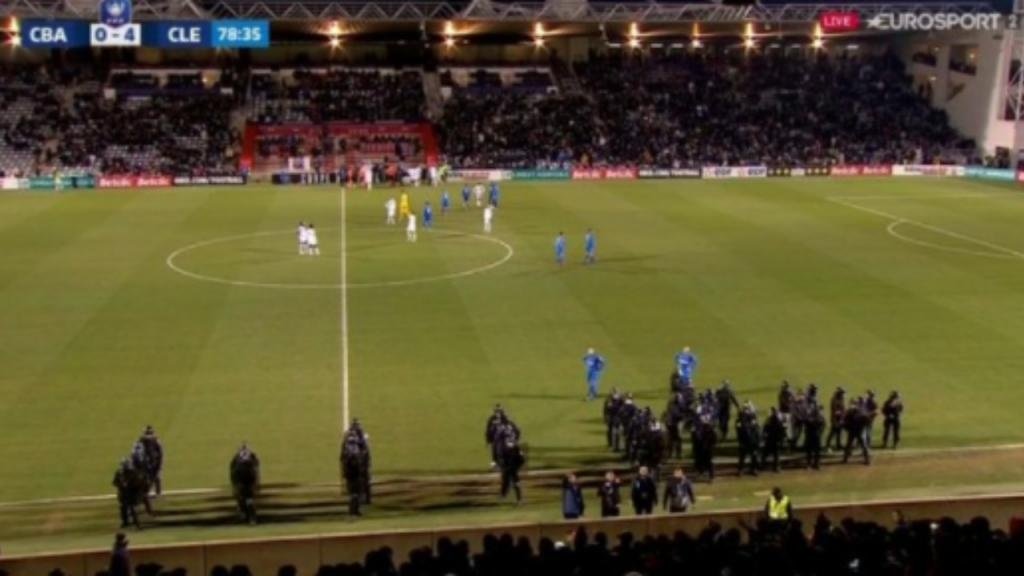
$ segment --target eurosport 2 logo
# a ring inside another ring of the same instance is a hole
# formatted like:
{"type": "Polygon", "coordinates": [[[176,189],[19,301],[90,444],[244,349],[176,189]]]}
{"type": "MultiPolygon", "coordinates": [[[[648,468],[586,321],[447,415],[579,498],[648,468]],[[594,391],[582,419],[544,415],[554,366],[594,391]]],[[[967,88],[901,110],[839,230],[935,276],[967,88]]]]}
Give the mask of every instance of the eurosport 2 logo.
{"type": "Polygon", "coordinates": [[[1015,29],[1020,25],[1020,14],[1004,15],[998,13],[894,12],[884,12],[863,20],[857,11],[833,11],[823,13],[818,20],[824,33],[851,32],[861,28],[882,31],[945,31],[949,30],[966,31],[996,31],[1004,29],[1015,29]]]}

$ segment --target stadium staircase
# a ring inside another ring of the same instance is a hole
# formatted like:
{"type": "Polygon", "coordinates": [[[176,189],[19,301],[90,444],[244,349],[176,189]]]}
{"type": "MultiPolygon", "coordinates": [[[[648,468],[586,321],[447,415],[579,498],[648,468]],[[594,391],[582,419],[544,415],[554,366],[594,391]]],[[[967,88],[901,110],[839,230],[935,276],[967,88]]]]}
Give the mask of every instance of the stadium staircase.
{"type": "Polygon", "coordinates": [[[422,72],[423,88],[426,105],[426,117],[432,122],[437,122],[442,118],[444,109],[444,99],[441,92],[441,84],[437,69],[429,71],[425,70],[422,72]]]}
{"type": "Polygon", "coordinates": [[[551,63],[551,72],[560,93],[564,95],[574,95],[581,94],[590,98],[590,95],[584,91],[573,67],[560,59],[553,59],[551,63]]]}

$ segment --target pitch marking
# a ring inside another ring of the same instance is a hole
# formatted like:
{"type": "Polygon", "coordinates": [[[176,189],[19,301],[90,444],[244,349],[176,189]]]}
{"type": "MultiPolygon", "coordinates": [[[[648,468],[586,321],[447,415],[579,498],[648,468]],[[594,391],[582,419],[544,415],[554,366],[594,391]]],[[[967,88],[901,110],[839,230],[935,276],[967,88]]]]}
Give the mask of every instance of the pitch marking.
{"type": "Polygon", "coordinates": [[[932,243],[907,236],[896,231],[896,228],[903,224],[909,224],[904,220],[898,220],[890,223],[887,227],[887,233],[896,238],[911,244],[934,249],[956,253],[1003,259],[1008,258],[1013,258],[1012,254],[990,251],[981,251],[942,245],[932,243]]]}
{"type": "MultiPolygon", "coordinates": [[[[1011,257],[1024,259],[1024,253],[1010,248],[933,225],[899,216],[883,211],[866,207],[843,200],[842,197],[825,197],[830,201],[843,206],[888,219],[892,221],[886,231],[893,237],[916,245],[969,254],[1002,258],[1011,257]],[[991,252],[983,252],[931,244],[923,241],[917,241],[894,232],[895,227],[903,224],[907,224],[960,240],[988,248],[991,252]]],[[[933,196],[939,198],[943,196],[933,196]]]]}
{"type": "Polygon", "coordinates": [[[348,289],[347,276],[347,241],[346,218],[347,190],[341,192],[340,213],[340,234],[341,238],[340,261],[340,277],[339,281],[340,287],[341,313],[341,351],[342,373],[341,385],[342,399],[342,433],[349,428],[349,353],[348,330],[348,310],[347,293],[348,289]]]}
{"type": "Polygon", "coordinates": [[[286,234],[292,234],[292,230],[275,230],[220,237],[194,243],[178,249],[167,256],[165,263],[170,269],[182,275],[196,280],[226,285],[247,287],[281,289],[322,290],[401,287],[469,277],[493,270],[507,263],[515,254],[514,248],[506,242],[495,237],[469,233],[451,233],[457,236],[464,236],[496,244],[504,248],[505,254],[497,260],[488,264],[460,272],[405,280],[373,282],[360,282],[339,284],[319,283],[280,283],[233,280],[196,273],[181,267],[175,263],[176,259],[187,252],[214,245],[252,238],[286,234]]]}

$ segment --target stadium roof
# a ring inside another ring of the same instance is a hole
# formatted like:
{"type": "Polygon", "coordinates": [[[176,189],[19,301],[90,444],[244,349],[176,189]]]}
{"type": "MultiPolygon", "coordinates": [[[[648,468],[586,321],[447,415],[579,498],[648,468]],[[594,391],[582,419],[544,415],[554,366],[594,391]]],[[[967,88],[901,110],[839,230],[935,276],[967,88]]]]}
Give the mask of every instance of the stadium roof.
{"type": "MultiPolygon", "coordinates": [[[[606,23],[623,22],[654,23],[806,23],[816,21],[822,12],[856,10],[864,17],[887,12],[944,12],[967,13],[992,12],[1000,1],[970,0],[926,2],[903,0],[880,2],[851,1],[825,2],[807,0],[767,1],[760,4],[741,6],[707,2],[635,1],[604,2],[496,2],[491,0],[453,1],[426,1],[278,0],[134,0],[134,13],[137,20],[164,20],[190,18],[257,18],[278,21],[316,22],[334,20],[361,22],[420,22],[449,20],[471,22],[575,22],[606,23]]],[[[98,0],[6,0],[0,4],[0,16],[96,19],[98,0]]]]}

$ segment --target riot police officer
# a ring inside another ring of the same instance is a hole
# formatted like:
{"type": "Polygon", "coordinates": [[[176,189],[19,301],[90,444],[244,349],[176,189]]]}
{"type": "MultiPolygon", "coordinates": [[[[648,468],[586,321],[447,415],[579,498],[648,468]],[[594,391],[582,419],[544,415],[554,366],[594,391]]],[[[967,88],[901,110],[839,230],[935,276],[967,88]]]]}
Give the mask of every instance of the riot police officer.
{"type": "Polygon", "coordinates": [[[890,437],[892,438],[892,446],[894,449],[898,446],[900,439],[901,420],[904,407],[903,402],[898,391],[893,390],[883,406],[882,411],[884,423],[883,448],[888,448],[890,437]]]}
{"type": "Polygon", "coordinates": [[[606,427],[606,439],[608,448],[613,449],[618,443],[616,436],[618,432],[618,428],[617,423],[618,413],[621,409],[624,402],[623,396],[614,386],[606,399],[603,408],[603,417],[606,427]]]}
{"type": "Polygon", "coordinates": [[[616,429],[613,439],[613,451],[618,452],[624,449],[628,450],[628,430],[632,423],[639,409],[636,405],[631,393],[627,393],[624,398],[622,405],[617,412],[614,424],[616,429]]]}
{"type": "Polygon", "coordinates": [[[152,426],[147,426],[139,440],[144,450],[146,463],[146,475],[157,496],[162,495],[162,467],[164,455],[163,447],[152,426]]]}
{"type": "Polygon", "coordinates": [[[695,466],[698,476],[707,475],[709,482],[713,482],[715,474],[714,463],[714,452],[717,441],[717,434],[714,426],[711,421],[710,417],[700,417],[695,423],[691,433],[692,449],[694,456],[695,466]]]}
{"type": "Polygon", "coordinates": [[[805,427],[804,442],[804,449],[806,466],[817,470],[820,466],[820,462],[822,449],[822,437],[824,433],[825,425],[825,419],[821,406],[816,404],[805,427]]]}
{"type": "Polygon", "coordinates": [[[870,465],[870,448],[866,441],[866,431],[868,423],[868,416],[864,406],[864,402],[863,398],[856,398],[851,404],[844,416],[844,425],[847,435],[847,440],[844,454],[843,463],[847,463],[851,454],[855,444],[860,447],[865,465],[870,465]]]}
{"type": "Polygon", "coordinates": [[[838,451],[842,449],[842,444],[841,440],[843,425],[846,409],[845,390],[841,387],[837,387],[830,400],[829,417],[829,430],[825,445],[826,449],[838,451]]]}
{"type": "Polygon", "coordinates": [[[748,402],[741,410],[737,418],[736,427],[739,453],[738,460],[738,474],[743,475],[745,466],[750,474],[756,476],[760,467],[758,455],[761,447],[760,429],[753,406],[748,402]]]}
{"type": "Polygon", "coordinates": [[[506,498],[510,490],[514,491],[517,506],[522,501],[522,492],[520,484],[520,472],[525,463],[525,457],[517,440],[509,438],[505,442],[500,452],[499,459],[499,465],[501,473],[501,494],[502,498],[506,498]]]}
{"type": "Polygon", "coordinates": [[[370,462],[368,440],[361,430],[357,431],[353,429],[357,423],[353,422],[353,426],[343,437],[340,460],[342,475],[344,479],[349,503],[349,513],[355,516],[362,516],[360,507],[363,502],[370,503],[370,481],[369,466],[370,462]]]}
{"type": "Polygon", "coordinates": [[[259,494],[260,482],[260,463],[256,454],[244,442],[233,457],[229,466],[229,474],[234,496],[240,512],[244,520],[251,524],[257,524],[257,517],[255,503],[255,497],[259,494]]]}
{"type": "Polygon", "coordinates": [[[764,443],[762,455],[762,463],[766,465],[770,458],[773,470],[777,472],[780,470],[780,451],[786,439],[786,432],[785,425],[776,407],[772,407],[763,427],[763,435],[764,443]]]}
{"type": "Polygon", "coordinates": [[[731,388],[730,382],[724,379],[721,385],[715,393],[717,412],[716,416],[719,436],[723,440],[727,438],[728,431],[731,418],[731,410],[733,406],[739,407],[738,402],[731,388]]]}
{"type": "Polygon", "coordinates": [[[115,473],[112,484],[116,488],[122,528],[126,527],[130,524],[141,530],[141,527],[136,509],[139,501],[138,484],[135,471],[129,458],[124,458],[115,473]]]}

